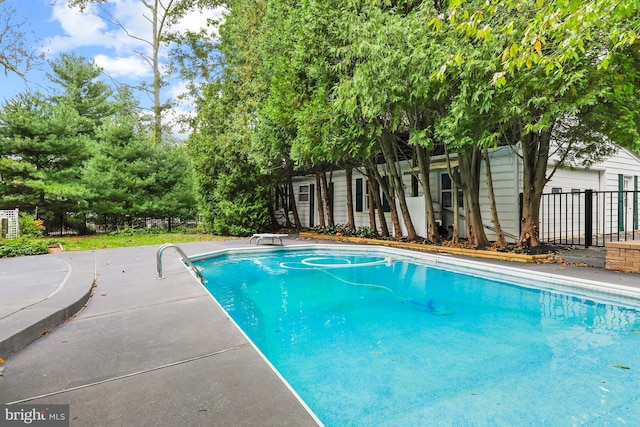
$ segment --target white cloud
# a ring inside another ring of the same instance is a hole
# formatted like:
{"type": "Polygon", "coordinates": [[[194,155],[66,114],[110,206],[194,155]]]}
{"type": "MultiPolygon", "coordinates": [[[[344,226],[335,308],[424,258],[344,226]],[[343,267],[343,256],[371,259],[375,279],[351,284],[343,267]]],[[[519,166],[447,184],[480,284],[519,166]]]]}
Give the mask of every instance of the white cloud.
{"type": "Polygon", "coordinates": [[[120,57],[111,57],[103,54],[99,54],[94,57],[95,63],[109,75],[114,78],[119,78],[123,77],[132,78],[142,78],[152,76],[152,71],[148,64],[141,58],[136,56],[120,57]]]}
{"type": "MultiPolygon", "coordinates": [[[[74,51],[84,56],[92,57],[97,65],[105,70],[108,75],[124,83],[134,83],[141,80],[149,80],[152,75],[151,66],[138,53],[151,57],[152,26],[149,19],[151,13],[144,5],[143,0],[108,0],[103,4],[88,4],[83,13],[77,8],[68,8],[68,0],[58,0],[51,5],[52,14],[49,21],[60,23],[63,33],[50,38],[46,47],[48,56],[52,57],[62,52],[74,51]]],[[[196,32],[205,27],[209,19],[223,19],[224,8],[217,8],[213,10],[191,11],[181,21],[173,26],[170,30],[181,31],[187,30],[196,32]]],[[[176,99],[178,95],[184,93],[184,84],[173,82],[164,90],[163,97],[176,99]]],[[[161,52],[161,61],[166,59],[167,50],[166,46],[161,52]]],[[[183,100],[181,107],[189,109],[190,100],[183,100]]],[[[166,63],[160,69],[166,70],[166,63]]]]}
{"type": "Polygon", "coordinates": [[[104,33],[108,26],[96,13],[95,7],[91,5],[87,9],[83,14],[77,9],[72,9],[67,6],[67,2],[63,1],[52,6],[53,12],[51,20],[59,22],[64,32],[64,35],[56,35],[48,40],[48,46],[54,54],[66,51],[70,51],[82,46],[97,44],[103,44],[105,41],[104,33]]]}
{"type": "Polygon", "coordinates": [[[173,99],[176,106],[189,109],[189,110],[193,108],[194,101],[191,97],[187,96],[188,92],[188,82],[179,80],[173,82],[167,89],[166,94],[169,98],[173,99]]]}
{"type": "Polygon", "coordinates": [[[213,10],[206,9],[208,10],[191,11],[186,14],[181,21],[172,27],[172,30],[183,32],[184,31],[191,31],[196,32],[207,26],[208,20],[220,20],[224,12],[224,8],[219,7],[213,10]]]}
{"type": "Polygon", "coordinates": [[[190,129],[185,128],[185,124],[184,120],[190,117],[194,117],[196,113],[192,110],[188,110],[180,107],[174,107],[166,111],[164,115],[164,119],[165,123],[170,125],[171,130],[171,134],[178,139],[183,140],[187,138],[191,132],[190,129]]]}
{"type": "Polygon", "coordinates": [[[68,8],[68,1],[56,2],[52,7],[53,12],[50,20],[59,22],[65,34],[55,36],[49,39],[49,49],[55,54],[84,47],[91,47],[101,50],[115,51],[116,55],[130,54],[135,50],[146,52],[150,52],[150,44],[145,40],[151,40],[152,29],[144,14],[148,12],[140,0],[118,0],[109,2],[104,5],[89,4],[83,13],[77,8],[68,8]]]}
{"type": "MultiPolygon", "coordinates": [[[[61,52],[66,52],[85,47],[90,47],[104,54],[114,51],[116,57],[125,57],[131,55],[136,51],[151,56],[152,27],[150,23],[150,12],[141,0],[109,0],[104,5],[88,4],[83,13],[77,8],[68,8],[68,0],[61,0],[52,5],[52,15],[50,20],[58,22],[63,30],[64,34],[55,36],[48,40],[48,53],[55,55],[61,52]]],[[[184,30],[196,31],[206,26],[208,19],[220,19],[223,13],[223,8],[217,8],[213,10],[191,11],[178,23],[171,30],[185,31],[184,30]]]]}

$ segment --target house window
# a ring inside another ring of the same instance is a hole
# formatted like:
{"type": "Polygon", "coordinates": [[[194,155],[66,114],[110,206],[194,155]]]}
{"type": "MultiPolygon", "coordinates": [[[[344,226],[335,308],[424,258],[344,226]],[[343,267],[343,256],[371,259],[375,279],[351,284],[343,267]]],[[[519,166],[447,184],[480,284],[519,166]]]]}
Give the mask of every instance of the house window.
{"type": "Polygon", "coordinates": [[[554,187],[551,190],[551,192],[554,194],[562,193],[562,188],[554,187]]]}
{"type": "Polygon", "coordinates": [[[365,182],[365,188],[366,190],[364,196],[364,201],[365,210],[368,211],[369,211],[370,207],[369,200],[369,193],[370,189],[369,185],[370,185],[368,180],[366,181],[365,182]]]}
{"type": "MultiPolygon", "coordinates": [[[[453,183],[448,173],[442,173],[441,176],[441,199],[442,207],[447,208],[453,208],[453,183]]],[[[459,208],[464,206],[463,194],[462,190],[458,189],[458,193],[457,195],[459,208]]]]}
{"type": "Polygon", "coordinates": [[[299,201],[302,202],[308,202],[309,200],[309,185],[302,185],[300,186],[299,187],[299,201]]]}

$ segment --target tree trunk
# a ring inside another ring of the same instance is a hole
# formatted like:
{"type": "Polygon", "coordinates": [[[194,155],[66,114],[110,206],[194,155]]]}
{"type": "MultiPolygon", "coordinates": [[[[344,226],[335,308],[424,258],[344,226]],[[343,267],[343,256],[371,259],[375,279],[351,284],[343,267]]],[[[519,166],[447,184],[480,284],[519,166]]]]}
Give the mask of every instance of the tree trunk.
{"type": "MultiPolygon", "coordinates": [[[[463,191],[465,203],[465,218],[469,243],[475,248],[487,247],[490,243],[484,231],[484,227],[481,215],[479,199],[480,175],[480,168],[482,157],[480,150],[475,146],[467,151],[462,151],[458,153],[458,158],[460,177],[458,184],[463,191]]],[[[452,196],[457,198],[457,193],[452,196]]]]}
{"type": "MultiPolygon", "coordinates": [[[[376,235],[378,234],[375,216],[375,205],[373,188],[372,181],[372,177],[368,176],[367,185],[366,191],[368,192],[368,198],[369,204],[368,208],[369,220],[369,227],[376,235]]],[[[386,228],[386,222],[385,225],[386,228]]],[[[383,218],[384,220],[384,215],[383,218]]]]}
{"type": "MultiPolygon", "coordinates": [[[[395,147],[393,143],[393,134],[387,130],[383,130],[379,140],[383,155],[387,164],[387,167],[389,171],[391,182],[397,196],[400,207],[400,209],[407,231],[407,238],[412,241],[417,239],[417,234],[410,215],[406,200],[403,181],[396,163],[395,147]]],[[[402,232],[402,228],[398,228],[398,231],[402,232]]]]}
{"type": "Polygon", "coordinates": [[[322,184],[323,194],[323,200],[325,212],[326,212],[328,225],[333,226],[334,222],[333,213],[331,207],[331,197],[329,184],[327,180],[326,173],[324,170],[321,170],[320,176],[322,184]]]}
{"type": "Polygon", "coordinates": [[[316,187],[315,185],[316,192],[317,208],[319,219],[319,224],[322,228],[326,226],[325,220],[324,209],[322,201],[323,200],[322,196],[321,177],[320,179],[321,170],[318,165],[316,168],[316,187]]]}
{"type": "Polygon", "coordinates": [[[291,220],[289,216],[289,212],[290,198],[286,195],[288,195],[288,182],[285,184],[283,184],[281,189],[279,190],[281,195],[281,201],[283,202],[285,222],[285,227],[289,229],[292,225],[291,220]]]}
{"type": "Polygon", "coordinates": [[[155,0],[153,7],[145,2],[145,4],[150,10],[152,14],[152,54],[153,76],[153,97],[154,101],[153,108],[154,120],[152,142],[155,145],[159,144],[162,140],[162,119],[161,90],[162,83],[159,59],[160,41],[159,17],[158,16],[159,0],[155,0]]]}
{"type": "Polygon", "coordinates": [[[525,135],[521,138],[522,144],[523,174],[523,200],[521,226],[521,234],[519,240],[519,245],[534,247],[540,245],[539,230],[541,197],[547,180],[546,173],[550,149],[551,130],[539,133],[530,133],[525,135]]]}
{"type": "MultiPolygon", "coordinates": [[[[273,199],[270,199],[270,201],[267,205],[269,216],[270,218],[271,228],[274,229],[278,228],[281,225],[279,225],[274,211],[275,205],[273,202],[273,199]]],[[[277,198],[277,194],[276,192],[276,196],[277,198]]]]}
{"type": "MultiPolygon", "coordinates": [[[[374,173],[379,191],[381,191],[386,198],[388,202],[393,225],[395,232],[401,230],[397,209],[395,202],[395,197],[393,193],[393,187],[389,185],[388,179],[386,182],[378,171],[377,165],[372,164],[372,170],[374,173]]],[[[383,202],[382,198],[378,195],[379,201],[379,215],[384,216],[383,202]]],[[[397,238],[399,236],[395,235],[393,236],[397,238]]]]}
{"type": "MultiPolygon", "coordinates": [[[[454,218],[453,219],[452,242],[457,243],[459,242],[459,232],[460,228],[459,223],[459,200],[457,196],[458,194],[458,184],[459,180],[452,179],[453,201],[454,218]]],[[[459,175],[456,169],[456,175],[460,176],[459,175]]]]}
{"type": "Polygon", "coordinates": [[[287,177],[289,192],[289,203],[290,203],[294,219],[294,223],[296,230],[302,230],[302,225],[299,216],[296,203],[294,189],[293,182],[291,174],[288,174],[287,177]]]}
{"type": "Polygon", "coordinates": [[[351,228],[355,229],[355,223],[353,201],[353,187],[352,183],[353,173],[353,169],[351,165],[347,165],[345,169],[346,175],[347,202],[348,224],[351,228]]]}
{"type": "Polygon", "coordinates": [[[389,237],[390,235],[383,208],[383,205],[380,194],[381,188],[380,183],[383,182],[381,177],[374,162],[371,159],[366,167],[369,175],[369,183],[371,187],[373,195],[373,199],[369,200],[374,204],[369,208],[377,210],[380,224],[381,232],[383,237],[389,237]]]}
{"type": "Polygon", "coordinates": [[[503,231],[500,223],[495,200],[495,196],[491,168],[490,161],[488,153],[488,149],[484,146],[484,157],[486,169],[486,174],[488,189],[492,219],[494,225],[497,238],[496,243],[497,248],[503,248],[507,246],[503,231]]]}
{"type": "Polygon", "coordinates": [[[437,243],[441,241],[440,235],[437,226],[433,204],[433,199],[431,194],[430,181],[430,151],[419,145],[416,145],[416,155],[418,162],[425,203],[425,212],[427,219],[427,238],[430,242],[437,243]]]}

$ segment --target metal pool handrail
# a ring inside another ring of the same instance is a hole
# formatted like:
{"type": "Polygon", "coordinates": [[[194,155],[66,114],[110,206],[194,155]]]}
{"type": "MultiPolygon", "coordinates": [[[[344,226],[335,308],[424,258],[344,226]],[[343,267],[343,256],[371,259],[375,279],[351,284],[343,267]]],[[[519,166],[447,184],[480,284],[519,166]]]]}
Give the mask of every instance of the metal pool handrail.
{"type": "Polygon", "coordinates": [[[156,253],[157,267],[158,279],[163,279],[162,268],[162,255],[164,250],[171,247],[175,248],[183,258],[183,259],[189,267],[200,280],[202,282],[206,282],[201,272],[196,267],[181,248],[174,244],[168,243],[160,246],[156,253]]]}

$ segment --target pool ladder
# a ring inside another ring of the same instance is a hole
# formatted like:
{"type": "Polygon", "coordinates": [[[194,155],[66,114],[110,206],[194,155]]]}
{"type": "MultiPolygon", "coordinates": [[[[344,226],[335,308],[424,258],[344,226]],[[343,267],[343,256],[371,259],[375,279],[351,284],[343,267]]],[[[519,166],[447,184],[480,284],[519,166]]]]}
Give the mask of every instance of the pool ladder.
{"type": "Polygon", "coordinates": [[[176,249],[183,258],[184,261],[192,271],[199,279],[202,283],[206,282],[201,272],[193,263],[181,248],[174,244],[168,243],[160,246],[156,254],[157,267],[158,279],[163,279],[162,266],[162,255],[165,249],[173,247],[172,248],[176,249]]]}

